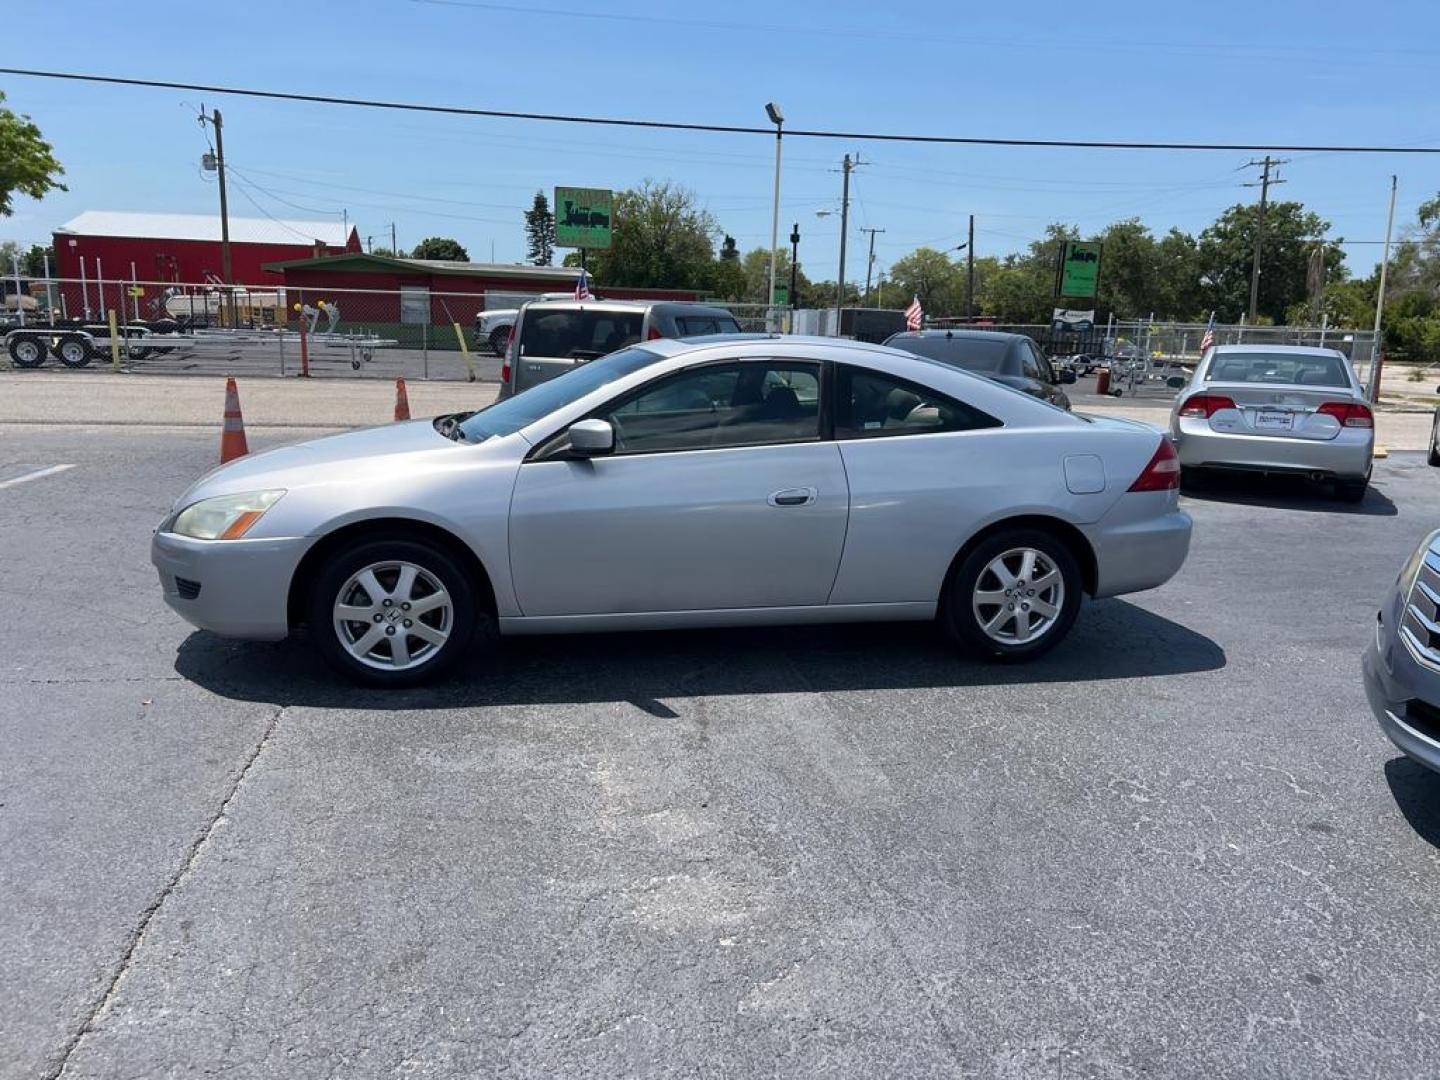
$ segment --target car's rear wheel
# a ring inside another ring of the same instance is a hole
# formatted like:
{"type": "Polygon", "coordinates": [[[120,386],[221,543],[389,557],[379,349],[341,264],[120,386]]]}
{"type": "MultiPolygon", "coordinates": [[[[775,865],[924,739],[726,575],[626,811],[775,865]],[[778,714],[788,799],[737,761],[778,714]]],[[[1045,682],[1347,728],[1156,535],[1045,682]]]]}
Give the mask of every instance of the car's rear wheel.
{"type": "Polygon", "coordinates": [[[1368,477],[1357,480],[1340,480],[1335,482],[1335,494],[1339,500],[1349,503],[1361,503],[1365,496],[1369,482],[1368,477]]]}
{"type": "Polygon", "coordinates": [[[310,596],[308,618],[311,635],[328,661],[351,679],[371,686],[396,687],[415,685],[439,676],[472,647],[478,619],[475,591],[466,573],[447,550],[424,540],[397,538],[360,541],[340,551],[323,567],[310,596]]]}
{"type": "Polygon", "coordinates": [[[497,356],[503,356],[508,342],[510,330],[510,326],[501,326],[492,331],[489,336],[489,345],[493,353],[497,356]]]}
{"type": "Polygon", "coordinates": [[[1032,659],[1054,647],[1069,631],[1077,615],[1082,591],[1082,579],[1078,563],[1067,545],[1053,535],[1037,529],[1006,529],[985,539],[967,554],[952,574],[944,604],[944,622],[952,638],[967,651],[996,660],[1016,662],[1032,659]]]}

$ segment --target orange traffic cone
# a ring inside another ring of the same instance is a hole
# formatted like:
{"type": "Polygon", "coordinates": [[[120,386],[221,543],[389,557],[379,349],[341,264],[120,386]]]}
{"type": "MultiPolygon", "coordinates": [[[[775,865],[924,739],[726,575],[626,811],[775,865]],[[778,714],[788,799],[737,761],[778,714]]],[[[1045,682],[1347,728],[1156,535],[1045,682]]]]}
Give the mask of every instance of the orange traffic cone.
{"type": "Polygon", "coordinates": [[[220,454],[220,462],[223,464],[248,453],[248,448],[235,379],[231,376],[226,383],[226,392],[220,454]]]}
{"type": "Polygon", "coordinates": [[[397,422],[410,420],[411,416],[408,401],[405,379],[401,377],[396,379],[396,400],[393,419],[397,422]]]}

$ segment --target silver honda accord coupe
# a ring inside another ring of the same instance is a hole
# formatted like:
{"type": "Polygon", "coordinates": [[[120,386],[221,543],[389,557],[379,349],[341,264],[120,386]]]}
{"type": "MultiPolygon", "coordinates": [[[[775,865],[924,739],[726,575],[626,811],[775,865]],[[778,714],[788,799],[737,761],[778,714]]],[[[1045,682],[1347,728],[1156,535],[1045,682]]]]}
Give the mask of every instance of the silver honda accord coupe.
{"type": "Polygon", "coordinates": [[[1171,429],[1187,484],[1205,480],[1212,471],[1238,471],[1300,475],[1332,483],[1339,499],[1356,502],[1363,500],[1371,472],[1374,443],[1373,415],[1347,358],[1337,350],[1314,347],[1229,345],[1208,349],[1171,411],[1171,429]]]}
{"type": "Polygon", "coordinates": [[[373,685],[411,685],[478,656],[501,634],[938,618],[957,644],[986,657],[1013,661],[1038,656],[1067,634],[1084,593],[1101,598],[1159,586],[1179,570],[1188,552],[1192,521],[1178,506],[1179,465],[1170,441],[1154,427],[1124,420],[1072,415],[992,381],[909,353],[836,339],[720,337],[683,342],[657,340],[616,352],[480,411],[336,435],[239,459],[206,475],[179,498],[154,534],[152,552],[167,603],[195,626],[238,638],[279,640],[303,624],[322,653],[349,677],[373,685]]]}

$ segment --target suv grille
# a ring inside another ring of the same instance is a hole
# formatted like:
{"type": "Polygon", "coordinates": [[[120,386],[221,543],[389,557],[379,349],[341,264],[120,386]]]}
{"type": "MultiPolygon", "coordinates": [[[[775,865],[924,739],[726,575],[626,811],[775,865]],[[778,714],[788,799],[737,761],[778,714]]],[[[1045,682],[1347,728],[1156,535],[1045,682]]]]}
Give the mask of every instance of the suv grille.
{"type": "Polygon", "coordinates": [[[1440,668],[1440,555],[1433,544],[1431,550],[1426,553],[1411,589],[1401,621],[1399,633],[1415,656],[1424,663],[1440,668]]]}

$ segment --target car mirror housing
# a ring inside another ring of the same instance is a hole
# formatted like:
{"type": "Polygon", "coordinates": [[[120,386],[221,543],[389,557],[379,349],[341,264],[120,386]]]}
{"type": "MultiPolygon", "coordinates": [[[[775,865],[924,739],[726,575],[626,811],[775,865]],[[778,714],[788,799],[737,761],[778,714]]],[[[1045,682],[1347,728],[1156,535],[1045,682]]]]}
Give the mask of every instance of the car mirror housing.
{"type": "Polygon", "coordinates": [[[609,421],[601,419],[585,419],[572,424],[568,429],[570,448],[575,455],[584,457],[601,456],[614,452],[614,428],[609,421]]]}
{"type": "Polygon", "coordinates": [[[1077,376],[1074,370],[1070,369],[1065,369],[1057,372],[1057,383],[1062,384],[1074,384],[1077,380],[1077,376]]]}
{"type": "Polygon", "coordinates": [[[1165,381],[1167,386],[1174,389],[1183,389],[1187,384],[1187,379],[1182,376],[1172,376],[1165,381]]]}

